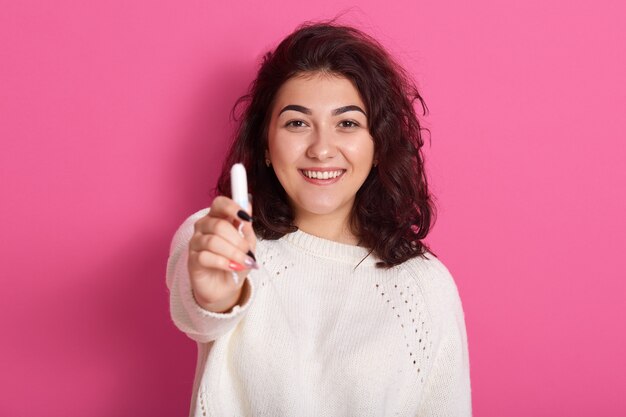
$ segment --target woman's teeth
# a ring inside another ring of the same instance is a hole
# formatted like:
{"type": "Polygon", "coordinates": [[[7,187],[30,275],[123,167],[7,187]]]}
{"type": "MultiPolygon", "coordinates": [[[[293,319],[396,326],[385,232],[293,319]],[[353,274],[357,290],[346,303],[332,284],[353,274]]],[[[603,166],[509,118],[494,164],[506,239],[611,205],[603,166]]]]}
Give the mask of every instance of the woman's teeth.
{"type": "Polygon", "coordinates": [[[332,179],[337,177],[341,175],[343,172],[342,170],[334,171],[316,171],[302,170],[303,174],[309,178],[316,179],[332,179]]]}

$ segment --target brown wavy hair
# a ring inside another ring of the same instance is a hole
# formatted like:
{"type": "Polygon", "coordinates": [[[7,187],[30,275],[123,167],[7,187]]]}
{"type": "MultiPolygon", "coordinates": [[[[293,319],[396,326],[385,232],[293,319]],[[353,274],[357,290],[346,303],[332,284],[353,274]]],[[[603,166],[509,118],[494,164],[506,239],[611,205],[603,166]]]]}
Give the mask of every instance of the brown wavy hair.
{"type": "Polygon", "coordinates": [[[256,78],[252,83],[247,94],[240,98],[233,108],[232,115],[239,122],[234,140],[227,154],[215,191],[222,195],[230,195],[230,167],[237,162],[243,162],[248,172],[249,189],[253,196],[255,233],[262,239],[274,240],[297,230],[289,201],[271,166],[266,167],[264,154],[268,143],[267,131],[276,93],[284,82],[297,75],[320,72],[343,76],[354,83],[367,108],[369,133],[373,137],[378,166],[373,169],[357,193],[350,220],[350,227],[362,246],[367,248],[382,260],[376,266],[388,268],[432,250],[422,242],[435,220],[435,207],[428,188],[422,152],[423,142],[422,131],[429,131],[420,125],[414,106],[420,105],[425,116],[429,112],[414,83],[404,69],[399,66],[376,40],[358,29],[329,22],[319,23],[308,22],[299,27],[282,41],[274,51],[265,54],[256,78]]]}

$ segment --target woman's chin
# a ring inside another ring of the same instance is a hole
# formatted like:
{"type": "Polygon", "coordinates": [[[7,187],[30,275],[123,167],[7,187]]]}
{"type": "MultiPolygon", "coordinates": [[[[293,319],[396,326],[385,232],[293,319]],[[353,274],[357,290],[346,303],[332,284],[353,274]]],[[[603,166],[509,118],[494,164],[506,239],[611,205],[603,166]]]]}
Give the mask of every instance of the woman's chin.
{"type": "Polygon", "coordinates": [[[345,211],[341,205],[336,203],[328,204],[320,204],[320,202],[315,202],[308,204],[303,204],[300,206],[298,211],[305,213],[309,215],[320,216],[328,216],[337,215],[345,211]]]}

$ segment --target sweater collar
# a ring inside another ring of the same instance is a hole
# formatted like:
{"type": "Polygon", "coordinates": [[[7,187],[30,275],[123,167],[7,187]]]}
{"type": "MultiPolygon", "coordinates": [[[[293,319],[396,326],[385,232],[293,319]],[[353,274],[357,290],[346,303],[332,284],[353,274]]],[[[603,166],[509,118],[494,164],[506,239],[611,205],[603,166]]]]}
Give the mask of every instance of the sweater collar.
{"type": "Polygon", "coordinates": [[[364,247],[337,242],[322,238],[309,234],[298,229],[297,231],[285,235],[283,239],[297,248],[315,256],[352,264],[357,265],[360,261],[362,265],[373,265],[380,260],[372,252],[370,255],[370,250],[364,247]]]}

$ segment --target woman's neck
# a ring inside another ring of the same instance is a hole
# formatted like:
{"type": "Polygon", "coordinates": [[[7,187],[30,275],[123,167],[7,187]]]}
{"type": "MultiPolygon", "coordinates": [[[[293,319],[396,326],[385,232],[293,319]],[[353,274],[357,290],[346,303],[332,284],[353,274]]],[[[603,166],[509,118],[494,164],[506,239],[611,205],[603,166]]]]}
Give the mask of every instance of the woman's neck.
{"type": "Polygon", "coordinates": [[[322,215],[307,213],[300,213],[294,221],[294,224],[302,231],[308,234],[332,241],[356,246],[358,243],[358,238],[353,234],[349,225],[348,217],[344,216],[330,215],[322,215]]]}

